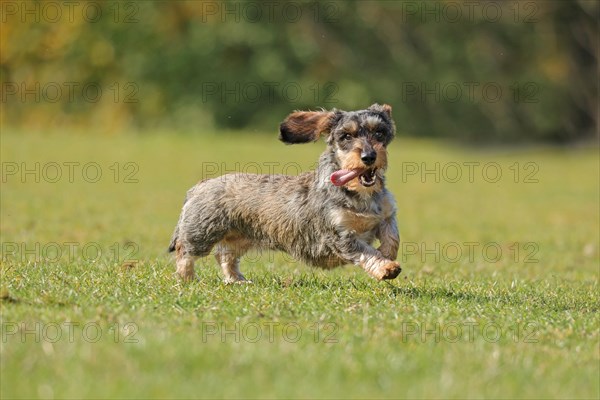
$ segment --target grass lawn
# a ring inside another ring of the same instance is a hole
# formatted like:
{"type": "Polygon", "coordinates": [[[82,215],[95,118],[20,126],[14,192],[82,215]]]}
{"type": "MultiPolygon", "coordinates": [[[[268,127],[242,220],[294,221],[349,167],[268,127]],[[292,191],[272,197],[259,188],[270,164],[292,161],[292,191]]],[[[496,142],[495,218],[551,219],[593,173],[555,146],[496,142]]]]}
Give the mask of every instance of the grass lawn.
{"type": "Polygon", "coordinates": [[[389,187],[396,197],[402,241],[402,274],[394,282],[376,282],[355,266],[323,271],[304,266],[281,254],[251,253],[242,260],[242,271],[254,284],[225,286],[213,258],[197,263],[198,282],[183,285],[175,278],[173,260],[165,252],[186,191],[199,179],[230,171],[295,173],[313,166],[324,144],[285,146],[274,137],[247,133],[222,133],[202,136],[154,135],[107,137],[57,134],[44,136],[3,132],[1,139],[2,172],[1,207],[1,398],[160,398],[173,397],[240,398],[401,398],[596,398],[600,397],[599,302],[599,158],[597,149],[465,149],[438,142],[398,139],[390,145],[389,187]]]}

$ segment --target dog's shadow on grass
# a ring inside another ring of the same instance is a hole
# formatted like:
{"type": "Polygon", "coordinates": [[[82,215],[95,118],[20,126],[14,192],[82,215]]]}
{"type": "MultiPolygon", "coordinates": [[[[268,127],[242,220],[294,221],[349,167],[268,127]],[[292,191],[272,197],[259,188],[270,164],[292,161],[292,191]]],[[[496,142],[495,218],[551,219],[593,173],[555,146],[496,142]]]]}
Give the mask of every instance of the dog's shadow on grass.
{"type": "Polygon", "coordinates": [[[457,302],[462,301],[482,303],[495,302],[499,301],[504,302],[508,302],[511,300],[505,295],[490,295],[478,293],[466,289],[456,290],[451,288],[439,287],[402,286],[395,285],[391,283],[386,282],[389,293],[395,297],[399,297],[417,299],[427,299],[431,300],[438,299],[452,300],[457,302]]]}
{"type": "Polygon", "coordinates": [[[520,294],[502,290],[490,292],[484,287],[462,285],[456,288],[454,284],[432,285],[426,282],[417,283],[399,279],[379,282],[368,277],[364,278],[357,276],[329,276],[325,274],[321,274],[317,271],[294,275],[283,276],[275,274],[269,274],[249,277],[253,282],[253,286],[262,288],[269,287],[276,290],[301,290],[348,293],[355,292],[370,293],[375,296],[396,299],[432,300],[475,303],[496,303],[513,304],[524,300],[520,294]]]}
{"type": "Polygon", "coordinates": [[[271,276],[255,279],[254,282],[259,285],[268,285],[283,289],[290,288],[303,289],[322,290],[326,291],[340,289],[357,288],[365,288],[369,286],[362,282],[354,282],[350,280],[338,278],[339,279],[322,279],[316,275],[304,275],[306,276],[294,277],[287,277],[271,276]]]}
{"type": "Polygon", "coordinates": [[[478,302],[482,303],[502,301],[503,302],[510,302],[512,296],[505,294],[494,295],[478,293],[473,290],[465,288],[432,287],[425,285],[422,286],[408,285],[394,281],[372,282],[364,280],[351,278],[321,279],[315,275],[305,275],[305,276],[284,278],[273,276],[263,280],[259,278],[255,282],[259,285],[268,283],[282,289],[290,288],[299,289],[306,289],[328,291],[344,290],[353,289],[357,291],[363,292],[367,291],[395,298],[422,299],[443,299],[457,301],[478,302]],[[373,289],[379,289],[374,292],[373,289]]]}

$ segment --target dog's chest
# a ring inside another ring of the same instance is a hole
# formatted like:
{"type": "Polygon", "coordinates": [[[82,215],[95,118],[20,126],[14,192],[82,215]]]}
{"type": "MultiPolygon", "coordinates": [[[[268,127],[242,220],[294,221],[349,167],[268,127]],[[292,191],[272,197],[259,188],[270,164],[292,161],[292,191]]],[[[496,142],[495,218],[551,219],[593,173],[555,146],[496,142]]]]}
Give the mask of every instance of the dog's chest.
{"type": "Polygon", "coordinates": [[[360,212],[350,209],[338,209],[333,212],[333,220],[334,224],[338,230],[360,235],[371,233],[380,225],[383,219],[381,211],[377,209],[367,212],[360,212]]]}
{"type": "Polygon", "coordinates": [[[350,208],[336,208],[331,214],[333,223],[337,230],[343,231],[360,236],[367,240],[374,234],[381,223],[392,216],[395,210],[395,204],[392,197],[388,194],[381,199],[381,201],[371,203],[367,210],[358,210],[350,208]]]}

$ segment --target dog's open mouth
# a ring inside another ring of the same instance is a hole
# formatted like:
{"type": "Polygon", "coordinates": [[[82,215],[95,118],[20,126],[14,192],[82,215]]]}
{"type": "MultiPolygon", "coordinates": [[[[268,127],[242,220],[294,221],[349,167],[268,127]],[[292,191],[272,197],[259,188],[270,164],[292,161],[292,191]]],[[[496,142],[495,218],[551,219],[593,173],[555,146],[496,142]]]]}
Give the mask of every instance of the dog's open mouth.
{"type": "Polygon", "coordinates": [[[366,187],[369,187],[374,185],[376,181],[377,178],[376,173],[376,168],[374,168],[366,171],[360,175],[359,180],[362,185],[366,187]]]}
{"type": "Polygon", "coordinates": [[[376,172],[377,168],[367,169],[362,169],[357,169],[347,170],[345,169],[339,170],[330,175],[330,179],[332,183],[336,186],[342,186],[358,176],[360,182],[362,186],[368,187],[372,186],[376,183],[377,177],[376,172]]]}

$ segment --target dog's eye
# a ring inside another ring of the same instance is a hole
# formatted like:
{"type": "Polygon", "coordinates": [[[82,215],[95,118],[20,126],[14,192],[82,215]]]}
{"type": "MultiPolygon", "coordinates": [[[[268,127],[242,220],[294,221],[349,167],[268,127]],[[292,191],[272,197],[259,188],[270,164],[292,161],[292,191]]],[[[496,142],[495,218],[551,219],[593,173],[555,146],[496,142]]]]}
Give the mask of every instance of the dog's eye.
{"type": "Polygon", "coordinates": [[[374,135],[377,140],[382,140],[384,138],[384,134],[381,132],[375,132],[375,134],[374,135]]]}
{"type": "Polygon", "coordinates": [[[350,134],[346,133],[341,136],[341,140],[346,141],[351,140],[352,138],[352,136],[350,134]]]}

